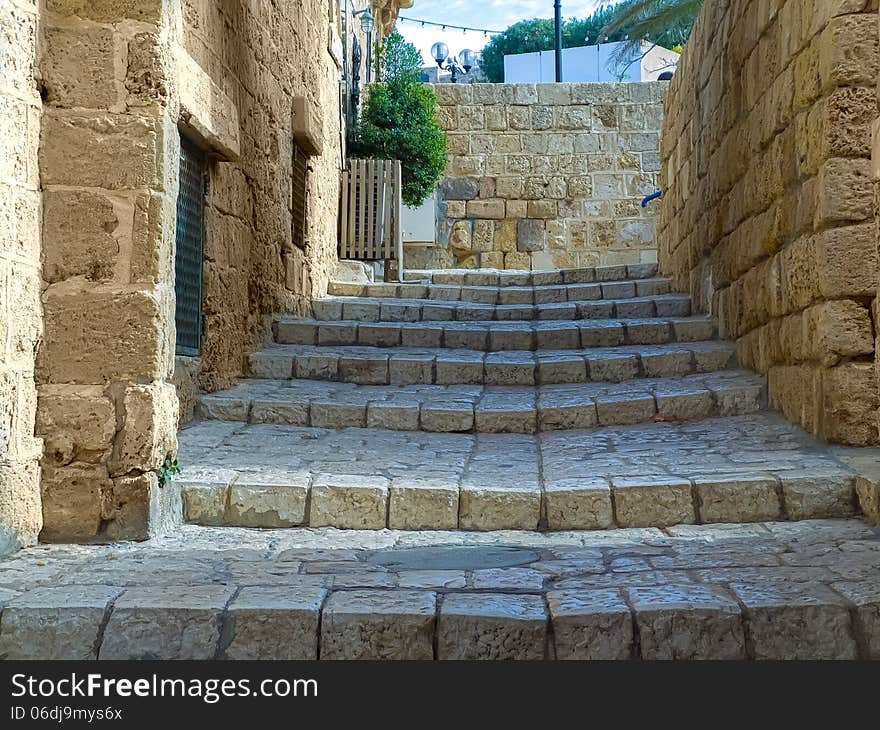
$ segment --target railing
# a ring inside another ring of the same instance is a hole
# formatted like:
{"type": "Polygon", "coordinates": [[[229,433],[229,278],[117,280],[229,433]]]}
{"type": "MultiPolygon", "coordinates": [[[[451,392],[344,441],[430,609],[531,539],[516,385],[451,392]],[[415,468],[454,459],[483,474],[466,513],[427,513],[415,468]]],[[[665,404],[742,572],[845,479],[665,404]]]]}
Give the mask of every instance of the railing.
{"type": "Polygon", "coordinates": [[[398,279],[403,279],[403,252],[401,226],[401,163],[397,160],[347,159],[347,169],[342,173],[341,190],[339,239],[339,258],[344,259],[369,260],[397,260],[398,279]]]}

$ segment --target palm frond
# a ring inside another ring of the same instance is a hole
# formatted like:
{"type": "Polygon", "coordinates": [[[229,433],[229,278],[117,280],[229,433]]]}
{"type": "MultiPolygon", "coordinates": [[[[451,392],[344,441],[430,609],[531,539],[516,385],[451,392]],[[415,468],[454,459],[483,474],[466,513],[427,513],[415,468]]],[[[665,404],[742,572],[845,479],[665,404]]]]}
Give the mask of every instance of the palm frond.
{"type": "Polygon", "coordinates": [[[623,64],[627,66],[640,59],[642,40],[647,37],[654,39],[654,44],[672,46],[684,43],[701,8],[703,0],[625,0],[614,7],[614,13],[609,21],[602,29],[602,38],[617,33],[626,32],[628,39],[612,56],[612,61],[617,65],[623,64]]]}

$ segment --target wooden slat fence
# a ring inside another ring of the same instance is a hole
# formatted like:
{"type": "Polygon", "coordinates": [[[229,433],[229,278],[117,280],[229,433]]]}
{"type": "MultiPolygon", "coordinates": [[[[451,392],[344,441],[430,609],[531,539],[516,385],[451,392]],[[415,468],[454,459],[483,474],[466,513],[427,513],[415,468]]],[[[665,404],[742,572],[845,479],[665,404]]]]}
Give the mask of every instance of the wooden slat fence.
{"type": "Polygon", "coordinates": [[[347,169],[342,172],[339,235],[339,258],[344,259],[367,260],[397,260],[399,277],[402,278],[402,235],[400,219],[401,211],[401,164],[399,160],[347,159],[347,169]]]}

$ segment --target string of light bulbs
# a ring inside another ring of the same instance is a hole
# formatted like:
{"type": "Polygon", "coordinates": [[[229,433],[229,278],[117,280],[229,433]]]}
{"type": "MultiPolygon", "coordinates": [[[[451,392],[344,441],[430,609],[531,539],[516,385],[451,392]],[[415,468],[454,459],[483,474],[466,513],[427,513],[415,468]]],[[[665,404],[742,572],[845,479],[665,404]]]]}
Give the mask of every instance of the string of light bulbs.
{"type": "Polygon", "coordinates": [[[491,35],[503,33],[505,31],[457,25],[413,18],[406,16],[399,15],[398,20],[414,23],[419,23],[423,27],[427,25],[440,27],[443,30],[450,29],[461,30],[466,33],[468,31],[476,32],[484,35],[491,35]]]}

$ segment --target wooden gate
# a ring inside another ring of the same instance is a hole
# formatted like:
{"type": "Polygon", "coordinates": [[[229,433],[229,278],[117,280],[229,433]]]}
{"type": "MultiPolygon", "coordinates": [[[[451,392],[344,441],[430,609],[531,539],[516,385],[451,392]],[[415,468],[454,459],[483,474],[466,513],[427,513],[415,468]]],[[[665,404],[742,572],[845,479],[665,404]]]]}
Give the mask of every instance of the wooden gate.
{"type": "Polygon", "coordinates": [[[342,176],[340,210],[339,259],[372,260],[393,259],[398,262],[398,279],[402,278],[401,183],[401,163],[397,160],[347,159],[347,167],[342,176]]]}

